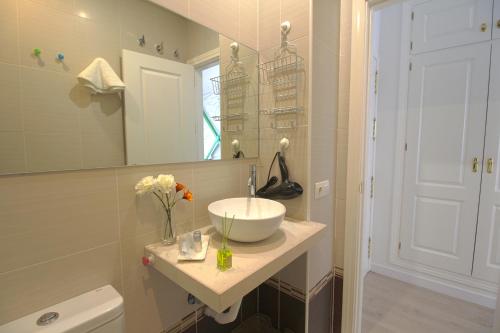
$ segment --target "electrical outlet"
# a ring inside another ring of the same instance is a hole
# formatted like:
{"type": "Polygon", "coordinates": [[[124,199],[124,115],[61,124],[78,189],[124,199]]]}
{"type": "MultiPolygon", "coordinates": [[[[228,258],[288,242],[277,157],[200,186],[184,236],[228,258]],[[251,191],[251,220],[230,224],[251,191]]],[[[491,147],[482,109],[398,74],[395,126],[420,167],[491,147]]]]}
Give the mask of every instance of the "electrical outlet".
{"type": "Polygon", "coordinates": [[[328,195],[329,195],[330,191],[330,187],[329,180],[325,180],[325,181],[315,183],[315,199],[319,199],[328,195]]]}

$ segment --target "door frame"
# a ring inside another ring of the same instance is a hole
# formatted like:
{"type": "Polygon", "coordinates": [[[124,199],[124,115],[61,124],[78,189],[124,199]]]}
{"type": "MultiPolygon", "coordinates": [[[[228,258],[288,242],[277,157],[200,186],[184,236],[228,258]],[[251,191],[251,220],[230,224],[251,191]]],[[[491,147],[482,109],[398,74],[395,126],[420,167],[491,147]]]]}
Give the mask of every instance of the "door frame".
{"type": "Polygon", "coordinates": [[[351,36],[349,98],[348,141],[346,192],[346,206],[344,264],[343,300],[342,313],[342,333],[356,333],[361,332],[362,303],[363,289],[362,269],[363,211],[363,188],[367,188],[364,184],[365,152],[368,91],[370,55],[371,15],[373,8],[399,2],[401,0],[352,0],[351,5],[351,36]]]}

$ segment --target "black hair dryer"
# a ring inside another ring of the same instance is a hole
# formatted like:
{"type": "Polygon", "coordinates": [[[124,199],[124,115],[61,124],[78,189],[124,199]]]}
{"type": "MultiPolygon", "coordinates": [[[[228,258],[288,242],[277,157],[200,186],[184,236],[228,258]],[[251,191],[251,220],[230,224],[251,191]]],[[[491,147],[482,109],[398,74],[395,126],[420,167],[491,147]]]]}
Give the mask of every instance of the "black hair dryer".
{"type": "Polygon", "coordinates": [[[303,188],[299,183],[290,181],[288,169],[285,160],[284,156],[279,152],[277,152],[274,157],[270,167],[267,181],[265,185],[256,192],[256,195],[259,197],[271,199],[280,199],[285,200],[292,199],[299,196],[303,194],[303,188]],[[276,158],[278,159],[281,177],[281,183],[277,186],[278,178],[275,176],[269,177],[276,158]]]}

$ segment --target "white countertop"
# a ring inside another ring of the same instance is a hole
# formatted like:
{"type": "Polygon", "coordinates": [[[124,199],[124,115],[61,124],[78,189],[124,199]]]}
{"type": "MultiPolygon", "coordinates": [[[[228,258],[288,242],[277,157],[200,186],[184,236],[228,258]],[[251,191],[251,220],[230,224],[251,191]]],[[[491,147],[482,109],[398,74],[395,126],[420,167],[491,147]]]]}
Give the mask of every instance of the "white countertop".
{"type": "Polygon", "coordinates": [[[232,268],[224,272],[219,271],[216,266],[216,253],[221,241],[221,237],[212,226],[202,229],[202,233],[212,235],[206,259],[198,262],[177,262],[178,244],[167,246],[157,243],[145,246],[145,255],[153,254],[156,260],[152,266],[168,278],[195,296],[202,302],[218,312],[222,312],[258,286],[274,275],[302,254],[311,248],[324,233],[326,225],[313,222],[296,222],[285,220],[275,234],[266,240],[254,243],[248,243],[230,242],[229,247],[233,250],[232,268]]]}

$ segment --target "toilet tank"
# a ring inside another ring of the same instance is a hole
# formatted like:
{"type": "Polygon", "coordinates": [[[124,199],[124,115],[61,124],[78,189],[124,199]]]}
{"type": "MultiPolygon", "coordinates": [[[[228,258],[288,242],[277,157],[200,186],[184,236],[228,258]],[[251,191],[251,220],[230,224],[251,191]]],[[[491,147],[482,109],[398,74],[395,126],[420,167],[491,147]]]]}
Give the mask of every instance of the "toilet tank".
{"type": "Polygon", "coordinates": [[[0,333],[107,333],[124,333],[124,320],[123,299],[119,293],[111,286],[107,285],[68,300],[31,314],[19,319],[6,324],[0,327],[0,333]]]}

